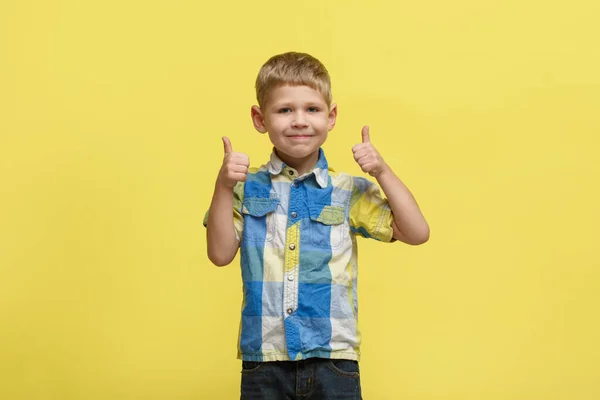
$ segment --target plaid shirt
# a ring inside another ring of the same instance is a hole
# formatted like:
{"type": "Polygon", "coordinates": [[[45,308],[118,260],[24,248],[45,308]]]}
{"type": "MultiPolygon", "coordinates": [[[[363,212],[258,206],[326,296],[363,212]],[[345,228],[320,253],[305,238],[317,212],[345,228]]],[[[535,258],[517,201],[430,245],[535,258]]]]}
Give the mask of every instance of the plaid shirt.
{"type": "Polygon", "coordinates": [[[243,300],[238,352],[238,358],[248,361],[298,360],[313,357],[359,360],[361,335],[358,328],[357,279],[357,235],[386,242],[392,241],[392,216],[387,200],[381,197],[378,186],[365,179],[331,171],[321,148],[317,164],[311,172],[299,176],[296,170],[285,165],[273,152],[269,163],[259,168],[250,169],[245,183],[238,183],[234,189],[234,223],[241,250],[241,268],[243,284],[243,300]]]}

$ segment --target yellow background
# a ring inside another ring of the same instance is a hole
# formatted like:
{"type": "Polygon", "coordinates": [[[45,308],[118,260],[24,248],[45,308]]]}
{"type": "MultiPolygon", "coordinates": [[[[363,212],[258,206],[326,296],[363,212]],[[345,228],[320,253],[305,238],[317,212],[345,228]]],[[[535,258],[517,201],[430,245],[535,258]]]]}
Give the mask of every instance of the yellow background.
{"type": "Polygon", "coordinates": [[[269,140],[253,130],[248,112],[254,101],[253,83],[259,67],[270,55],[290,50],[307,51],[324,61],[331,74],[340,120],[325,146],[332,167],[360,175],[350,150],[359,141],[362,124],[370,124],[372,141],[416,196],[433,229],[430,243],[417,247],[360,241],[360,299],[363,336],[362,378],[364,399],[457,400],[555,399],[590,400],[600,398],[600,259],[598,252],[600,148],[600,8],[598,1],[487,0],[255,2],[149,1],[2,0],[0,12],[0,398],[8,400],[85,399],[239,399],[240,362],[235,358],[241,294],[239,266],[216,269],[207,260],[202,222],[222,156],[221,134],[230,136],[234,150],[247,152],[256,167],[268,159],[269,140]]]}

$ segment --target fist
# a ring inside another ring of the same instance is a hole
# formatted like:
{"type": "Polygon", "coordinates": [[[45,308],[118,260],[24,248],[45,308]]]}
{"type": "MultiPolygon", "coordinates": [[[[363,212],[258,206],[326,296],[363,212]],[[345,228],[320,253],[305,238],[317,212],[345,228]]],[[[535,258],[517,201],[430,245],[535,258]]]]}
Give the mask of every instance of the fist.
{"type": "Polygon", "coordinates": [[[386,165],[382,157],[370,141],[369,130],[369,126],[364,126],[362,130],[362,143],[355,145],[352,149],[354,158],[363,171],[374,177],[376,177],[384,171],[386,165]]]}
{"type": "Polygon", "coordinates": [[[233,152],[231,144],[227,137],[223,137],[224,155],[223,163],[218,175],[217,182],[222,185],[228,188],[233,189],[237,182],[245,181],[247,176],[249,165],[249,156],[243,153],[233,152]]]}

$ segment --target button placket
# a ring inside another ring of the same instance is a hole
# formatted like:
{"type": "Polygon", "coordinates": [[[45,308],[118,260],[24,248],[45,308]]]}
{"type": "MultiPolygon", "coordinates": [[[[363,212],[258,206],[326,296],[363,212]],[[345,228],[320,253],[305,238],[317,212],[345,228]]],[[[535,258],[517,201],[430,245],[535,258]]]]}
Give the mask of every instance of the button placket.
{"type": "Polygon", "coordinates": [[[298,306],[298,291],[299,253],[301,237],[299,215],[299,210],[302,205],[302,200],[305,194],[299,188],[302,184],[295,179],[298,174],[289,168],[286,174],[292,179],[288,209],[288,215],[289,221],[285,247],[285,273],[283,282],[284,298],[284,302],[282,311],[284,318],[293,315],[298,306]]]}
{"type": "Polygon", "coordinates": [[[290,315],[293,313],[297,306],[297,289],[296,276],[298,269],[298,264],[295,267],[286,273],[286,278],[284,281],[284,293],[285,291],[284,300],[284,310],[285,314],[290,315]]]}
{"type": "MultiPolygon", "coordinates": [[[[298,299],[298,284],[297,279],[299,264],[299,254],[298,254],[300,242],[300,226],[298,222],[290,224],[286,236],[285,261],[285,271],[283,283],[284,296],[283,313],[284,317],[288,317],[297,309],[298,299]]],[[[290,200],[290,207],[297,207],[294,203],[294,196],[290,200]]]]}

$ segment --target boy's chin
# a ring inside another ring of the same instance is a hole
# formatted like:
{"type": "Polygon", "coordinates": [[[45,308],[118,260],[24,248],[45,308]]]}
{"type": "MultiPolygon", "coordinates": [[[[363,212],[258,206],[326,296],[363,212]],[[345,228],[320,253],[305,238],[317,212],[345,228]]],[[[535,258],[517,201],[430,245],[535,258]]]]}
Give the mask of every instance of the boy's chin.
{"type": "Polygon", "coordinates": [[[280,157],[296,159],[303,159],[310,158],[314,156],[318,157],[319,152],[319,148],[305,151],[291,149],[293,150],[280,149],[275,147],[276,152],[280,157]]]}

